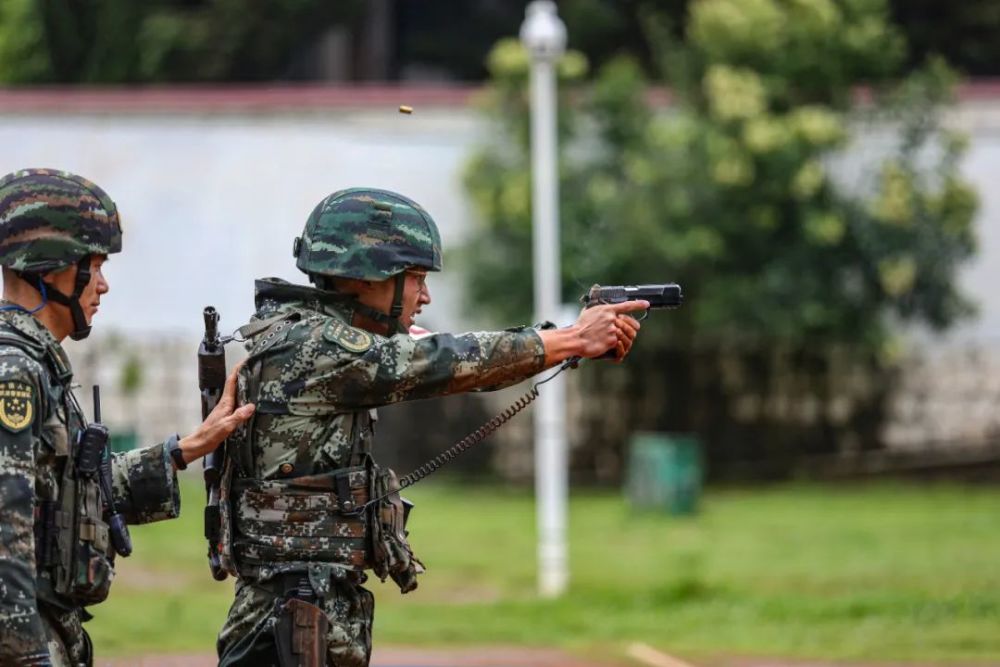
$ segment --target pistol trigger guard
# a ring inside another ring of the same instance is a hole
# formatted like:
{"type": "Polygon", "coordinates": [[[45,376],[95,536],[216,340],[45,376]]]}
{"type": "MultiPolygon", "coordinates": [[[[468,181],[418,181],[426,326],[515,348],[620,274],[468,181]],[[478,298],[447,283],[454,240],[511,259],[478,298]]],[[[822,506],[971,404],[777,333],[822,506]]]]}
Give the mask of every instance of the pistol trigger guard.
{"type": "Polygon", "coordinates": [[[638,317],[633,316],[636,320],[640,322],[645,320],[648,317],[649,313],[649,309],[644,309],[640,317],[639,315],[638,317]]]}

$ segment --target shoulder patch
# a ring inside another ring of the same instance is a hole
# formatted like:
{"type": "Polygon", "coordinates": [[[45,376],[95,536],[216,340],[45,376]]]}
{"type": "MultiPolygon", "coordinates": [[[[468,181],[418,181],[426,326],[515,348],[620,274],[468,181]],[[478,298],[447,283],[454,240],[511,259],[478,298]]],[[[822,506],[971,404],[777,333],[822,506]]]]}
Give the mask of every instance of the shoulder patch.
{"type": "Polygon", "coordinates": [[[358,353],[367,351],[373,344],[372,335],[363,330],[351,327],[336,319],[331,319],[324,328],[323,335],[324,339],[339,345],[348,351],[358,353]]]}
{"type": "Polygon", "coordinates": [[[0,426],[9,431],[16,433],[24,430],[32,424],[34,419],[34,388],[28,383],[16,381],[1,381],[0,386],[0,426]]]}

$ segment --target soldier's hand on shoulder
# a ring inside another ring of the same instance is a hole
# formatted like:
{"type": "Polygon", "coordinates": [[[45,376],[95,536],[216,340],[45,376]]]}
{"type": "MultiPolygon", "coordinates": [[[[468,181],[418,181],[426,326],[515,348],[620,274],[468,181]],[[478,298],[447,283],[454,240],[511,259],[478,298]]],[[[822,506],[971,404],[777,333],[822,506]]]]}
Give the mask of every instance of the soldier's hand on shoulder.
{"type": "Polygon", "coordinates": [[[241,424],[251,417],[255,409],[254,404],[250,403],[237,407],[236,389],[238,374],[244,364],[240,363],[234,367],[227,378],[221,398],[216,406],[195,432],[180,440],[179,445],[183,453],[184,460],[188,463],[207,454],[215,449],[241,424]]]}

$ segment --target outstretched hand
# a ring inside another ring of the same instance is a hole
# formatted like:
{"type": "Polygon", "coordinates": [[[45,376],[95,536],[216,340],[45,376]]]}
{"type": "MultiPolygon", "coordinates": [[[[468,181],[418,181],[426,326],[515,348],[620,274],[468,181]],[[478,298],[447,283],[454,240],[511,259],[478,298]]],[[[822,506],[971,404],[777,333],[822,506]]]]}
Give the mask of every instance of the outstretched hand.
{"type": "Polygon", "coordinates": [[[238,373],[242,366],[242,362],[235,366],[228,376],[219,402],[195,432],[181,439],[179,443],[185,462],[188,463],[213,451],[242,423],[251,417],[255,409],[254,404],[249,403],[236,408],[236,389],[238,373]]]}

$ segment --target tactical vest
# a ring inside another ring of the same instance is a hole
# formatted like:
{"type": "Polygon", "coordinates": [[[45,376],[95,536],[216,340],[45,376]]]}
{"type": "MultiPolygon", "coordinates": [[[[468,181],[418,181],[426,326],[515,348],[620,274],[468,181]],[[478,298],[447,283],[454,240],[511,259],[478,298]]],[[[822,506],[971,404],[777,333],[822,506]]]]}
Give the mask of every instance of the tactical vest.
{"type": "Polygon", "coordinates": [[[43,485],[36,489],[34,534],[36,555],[37,596],[42,601],[66,609],[95,604],[106,599],[114,576],[112,548],[108,524],[104,520],[104,509],[98,481],[94,478],[86,479],[77,473],[74,456],[78,438],[87,421],[69,385],[73,373],[55,348],[16,334],[9,329],[0,328],[0,347],[15,347],[50,370],[42,379],[48,399],[48,409],[40,428],[44,460],[40,465],[51,465],[58,482],[55,494],[43,485]]]}
{"type": "MultiPolygon", "coordinates": [[[[255,402],[256,413],[230,437],[220,487],[220,509],[222,528],[222,566],[232,574],[256,580],[283,572],[308,570],[310,566],[321,563],[359,572],[370,567],[383,580],[390,575],[405,593],[416,588],[416,574],[424,570],[410,549],[405,528],[406,510],[398,495],[399,484],[393,471],[376,466],[370,452],[377,416],[375,410],[352,411],[350,466],[331,470],[314,469],[313,449],[321,443],[309,443],[280,479],[261,480],[254,476],[253,446],[258,422],[271,416],[292,414],[289,405],[260,399],[263,367],[272,355],[292,344],[287,338],[293,326],[303,318],[303,314],[294,312],[249,324],[239,330],[250,343],[240,388],[240,402],[255,402]]],[[[332,410],[327,414],[312,412],[307,416],[316,420],[341,418],[345,413],[332,410]]],[[[318,324],[325,317],[313,314],[304,323],[318,324]]]]}
{"type": "MultiPolygon", "coordinates": [[[[370,566],[369,520],[360,510],[369,499],[372,464],[367,445],[374,426],[374,411],[355,414],[351,435],[352,449],[350,467],[332,470],[314,470],[307,452],[278,479],[261,480],[252,475],[254,438],[261,420],[291,414],[287,404],[259,400],[262,370],[273,352],[283,348],[291,328],[302,317],[299,312],[250,324],[240,330],[249,342],[250,353],[244,367],[245,382],[241,384],[241,401],[256,402],[255,415],[229,438],[220,491],[220,510],[222,521],[222,566],[232,574],[257,579],[270,573],[304,568],[308,563],[329,563],[358,572],[370,566]]],[[[332,420],[343,415],[331,412],[328,418],[332,420]]]]}

